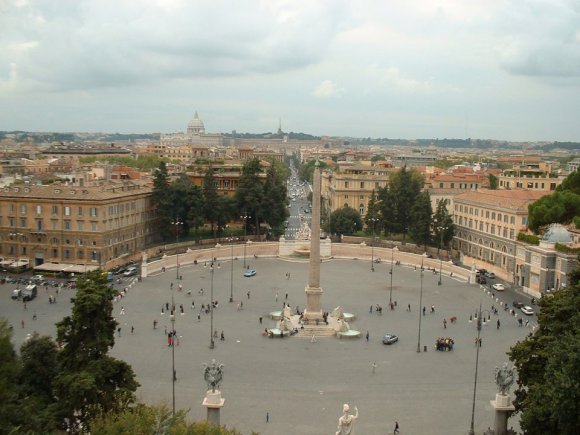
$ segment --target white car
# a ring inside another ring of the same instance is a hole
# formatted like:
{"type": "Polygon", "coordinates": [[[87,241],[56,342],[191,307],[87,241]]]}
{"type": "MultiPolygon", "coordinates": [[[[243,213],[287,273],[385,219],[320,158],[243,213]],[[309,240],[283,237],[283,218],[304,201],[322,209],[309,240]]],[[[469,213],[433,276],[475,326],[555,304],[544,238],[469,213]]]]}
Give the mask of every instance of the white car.
{"type": "Polygon", "coordinates": [[[526,315],[533,315],[534,313],[533,309],[529,306],[524,306],[519,309],[526,315]]]}
{"type": "Polygon", "coordinates": [[[497,291],[503,291],[505,290],[505,286],[504,285],[500,283],[497,283],[492,285],[492,288],[497,291]]]}

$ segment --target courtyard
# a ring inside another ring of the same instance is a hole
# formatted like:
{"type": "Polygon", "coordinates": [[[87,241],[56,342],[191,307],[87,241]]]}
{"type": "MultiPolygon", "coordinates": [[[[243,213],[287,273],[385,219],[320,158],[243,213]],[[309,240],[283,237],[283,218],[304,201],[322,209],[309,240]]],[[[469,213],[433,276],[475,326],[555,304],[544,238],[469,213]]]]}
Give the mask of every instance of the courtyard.
{"type": "MultiPolygon", "coordinates": [[[[249,434],[252,430],[264,434],[334,434],[344,402],[360,409],[355,433],[372,435],[392,432],[396,420],[406,434],[437,434],[466,433],[470,423],[474,381],[476,322],[468,322],[481,303],[486,318],[492,305],[500,305],[477,285],[470,285],[443,275],[443,285],[437,286],[439,276],[430,271],[424,271],[422,305],[426,307],[426,315],[420,315],[420,272],[412,267],[394,266],[392,298],[398,304],[393,311],[388,306],[390,287],[390,263],[375,264],[373,273],[368,261],[334,259],[321,263],[322,305],[330,313],[337,305],[358,316],[350,327],[362,332],[360,339],[342,340],[335,338],[266,338],[262,331],[277,324],[267,316],[272,311],[278,311],[286,301],[293,310],[304,308],[309,263],[271,258],[250,258],[247,263],[258,271],[255,277],[244,277],[242,259],[234,259],[233,264],[227,259],[214,269],[213,298],[219,302],[214,312],[215,349],[209,348],[211,338],[210,315],[200,312],[201,306],[210,303],[211,271],[202,263],[180,268],[181,281],[177,281],[175,268],[149,277],[130,286],[128,279],[116,287],[130,287],[126,296],[114,304],[114,314],[122,329],[111,354],[132,364],[141,386],[137,392],[138,400],[153,404],[172,404],[172,349],[168,346],[165,332],[171,330],[170,315],[164,308],[173,298],[177,307],[175,326],[180,343],[175,348],[176,408],[189,410],[189,419],[205,419],[206,411],[201,404],[206,392],[202,365],[215,358],[226,366],[221,395],[227,400],[221,411],[221,423],[249,434]],[[437,337],[452,337],[456,346],[449,352],[435,351],[437,337]],[[389,347],[381,343],[386,332],[397,334],[400,340],[389,347]],[[419,316],[421,320],[420,353],[417,352],[419,316]],[[383,307],[381,316],[374,310],[377,304],[383,307]],[[235,302],[228,303],[232,291],[235,302]],[[218,338],[223,330],[225,341],[218,338]],[[457,317],[455,324],[448,320],[457,317]]],[[[496,393],[492,370],[506,361],[508,348],[531,331],[519,326],[516,318],[501,309],[482,330],[474,427],[478,433],[493,425],[493,411],[489,403],[496,393]]],[[[48,304],[48,296],[55,292],[40,289],[38,298],[28,304],[27,309],[10,299],[11,285],[4,284],[0,314],[14,325],[14,341],[18,346],[32,331],[55,336],[54,323],[70,312],[70,298],[75,291],[63,290],[56,304],[48,304]]],[[[509,305],[516,296],[509,290],[496,296],[509,305]]],[[[516,419],[511,419],[508,426],[518,427],[516,419]]]]}

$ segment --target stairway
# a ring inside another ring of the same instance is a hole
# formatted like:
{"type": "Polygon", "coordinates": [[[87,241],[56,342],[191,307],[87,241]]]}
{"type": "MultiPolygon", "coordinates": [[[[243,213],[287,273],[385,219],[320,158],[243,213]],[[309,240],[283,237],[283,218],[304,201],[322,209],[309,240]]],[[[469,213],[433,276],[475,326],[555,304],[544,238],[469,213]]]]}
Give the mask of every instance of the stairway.
{"type": "Polygon", "coordinates": [[[301,337],[310,338],[314,335],[316,337],[328,337],[335,336],[335,331],[332,327],[328,325],[323,324],[318,326],[314,325],[305,325],[304,329],[300,329],[296,336],[301,337]]]}

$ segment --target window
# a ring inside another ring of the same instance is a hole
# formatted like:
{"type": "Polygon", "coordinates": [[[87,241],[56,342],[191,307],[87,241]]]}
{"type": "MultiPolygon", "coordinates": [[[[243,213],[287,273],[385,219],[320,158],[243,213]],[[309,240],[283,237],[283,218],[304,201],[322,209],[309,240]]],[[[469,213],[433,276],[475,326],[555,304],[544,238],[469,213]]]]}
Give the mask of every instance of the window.
{"type": "Polygon", "coordinates": [[[69,220],[65,220],[64,223],[64,229],[66,230],[70,230],[71,228],[71,221],[69,220]]]}
{"type": "Polygon", "coordinates": [[[348,188],[349,186],[349,182],[347,181],[346,180],[344,184],[346,185],[343,187],[348,188]]]}
{"type": "Polygon", "coordinates": [[[36,224],[37,231],[43,231],[43,221],[41,219],[37,219],[36,222],[37,226],[36,224]]]}
{"type": "Polygon", "coordinates": [[[96,232],[97,230],[97,223],[95,222],[91,222],[91,231],[96,232]]]}
{"type": "Polygon", "coordinates": [[[510,239],[514,239],[514,230],[512,229],[510,229],[510,239]]]}
{"type": "Polygon", "coordinates": [[[84,258],[84,251],[81,249],[80,248],[77,252],[77,258],[81,259],[84,258]]]}
{"type": "Polygon", "coordinates": [[[494,220],[496,219],[496,213],[494,212],[492,212],[491,219],[494,220]]]}
{"type": "Polygon", "coordinates": [[[90,210],[90,217],[97,217],[97,208],[95,207],[91,207],[90,210]]]}
{"type": "Polygon", "coordinates": [[[15,219],[12,217],[10,217],[8,218],[9,222],[9,227],[15,227],[15,219]]]}
{"type": "Polygon", "coordinates": [[[20,227],[22,228],[26,228],[27,226],[27,222],[26,218],[20,218],[20,227]]]}
{"type": "Polygon", "coordinates": [[[515,218],[516,217],[512,216],[510,218],[510,224],[513,224],[511,225],[515,224],[515,218]]]}
{"type": "Polygon", "coordinates": [[[64,252],[64,258],[68,258],[67,259],[71,257],[71,251],[69,249],[65,249],[64,252]]]}
{"type": "Polygon", "coordinates": [[[490,212],[488,211],[486,211],[486,216],[484,217],[489,218],[490,216],[490,212]]]}
{"type": "Polygon", "coordinates": [[[443,188],[444,187],[444,183],[440,182],[439,184],[439,188],[443,188]]]}
{"type": "Polygon", "coordinates": [[[79,218],[81,216],[83,216],[83,209],[82,207],[78,207],[78,214],[79,218]]]}
{"type": "Polygon", "coordinates": [[[508,214],[504,215],[504,221],[503,219],[504,223],[508,224],[506,223],[508,223],[508,215],[506,215],[508,214]]]}
{"type": "Polygon", "coordinates": [[[21,215],[25,215],[27,211],[27,207],[26,204],[21,204],[20,207],[20,213],[21,215]]]}
{"type": "Polygon", "coordinates": [[[450,183],[450,188],[455,188],[455,183],[453,182],[450,183]]]}
{"type": "Polygon", "coordinates": [[[36,213],[37,215],[41,215],[42,213],[42,206],[40,205],[36,205],[36,213]]]}
{"type": "Polygon", "coordinates": [[[491,234],[494,235],[495,235],[495,224],[492,224],[491,227],[491,234]]]}
{"type": "Polygon", "coordinates": [[[58,228],[58,221],[56,220],[51,220],[51,229],[53,230],[57,230],[58,228]]]}
{"type": "Polygon", "coordinates": [[[364,189],[364,182],[360,182],[360,188],[363,189],[364,189]]]}
{"type": "Polygon", "coordinates": [[[527,217],[522,217],[522,220],[521,221],[523,225],[527,225],[527,217]]]}
{"type": "Polygon", "coordinates": [[[54,215],[58,214],[58,206],[53,205],[52,208],[52,214],[54,215]]]}
{"type": "Polygon", "coordinates": [[[347,199],[350,197],[347,195],[346,194],[344,198],[347,199]]]}
{"type": "Polygon", "coordinates": [[[502,214],[500,213],[498,213],[497,218],[497,220],[501,222],[502,220],[502,214]]]}
{"type": "Polygon", "coordinates": [[[77,221],[77,227],[78,231],[84,231],[84,222],[82,221],[77,221]]]}
{"type": "Polygon", "coordinates": [[[15,209],[15,208],[14,204],[10,203],[9,206],[9,213],[14,213],[15,209]]]}
{"type": "Polygon", "coordinates": [[[64,212],[65,216],[70,216],[71,214],[71,207],[67,206],[64,207],[64,212]]]}
{"type": "Polygon", "coordinates": [[[507,238],[507,228],[504,227],[503,230],[503,237],[506,238],[507,238]]]}

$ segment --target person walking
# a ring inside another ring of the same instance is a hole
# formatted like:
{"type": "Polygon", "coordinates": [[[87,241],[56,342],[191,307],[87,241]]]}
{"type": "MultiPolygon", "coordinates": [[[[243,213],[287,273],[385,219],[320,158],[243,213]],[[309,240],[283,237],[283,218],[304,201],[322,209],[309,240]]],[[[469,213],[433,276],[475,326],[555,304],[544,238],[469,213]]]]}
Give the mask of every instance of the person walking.
{"type": "Polygon", "coordinates": [[[443,323],[444,329],[446,329],[447,325],[447,320],[445,319],[444,318],[443,323]]]}
{"type": "Polygon", "coordinates": [[[32,318],[33,320],[37,320],[37,315],[35,311],[32,318]]]}
{"type": "Polygon", "coordinates": [[[372,362],[371,365],[371,369],[373,374],[375,373],[377,366],[376,362],[372,362]]]}
{"type": "Polygon", "coordinates": [[[154,320],[153,323],[153,328],[154,330],[157,329],[157,320],[154,320]]]}
{"type": "Polygon", "coordinates": [[[134,327],[132,324],[131,329],[131,334],[135,333],[134,332],[134,327]]]}
{"type": "Polygon", "coordinates": [[[407,311],[410,312],[411,310],[411,306],[412,305],[408,304],[407,311]]]}
{"type": "Polygon", "coordinates": [[[278,292],[276,292],[275,299],[276,302],[278,302],[278,298],[279,298],[278,292]]]}
{"type": "Polygon", "coordinates": [[[366,336],[366,340],[368,343],[370,335],[368,330],[367,329],[366,336]]]}
{"type": "Polygon", "coordinates": [[[250,291],[247,291],[247,298],[249,301],[250,297],[250,291]]]}
{"type": "Polygon", "coordinates": [[[395,423],[395,426],[393,434],[399,434],[399,424],[397,420],[395,423]]]}
{"type": "Polygon", "coordinates": [[[269,417],[269,413],[267,410],[266,415],[266,421],[268,424],[269,420],[270,416],[269,417]]]}
{"type": "Polygon", "coordinates": [[[500,321],[498,318],[497,323],[497,328],[499,331],[500,327],[500,321]]]}
{"type": "Polygon", "coordinates": [[[262,317],[259,317],[259,322],[261,326],[263,319],[262,317]]]}

